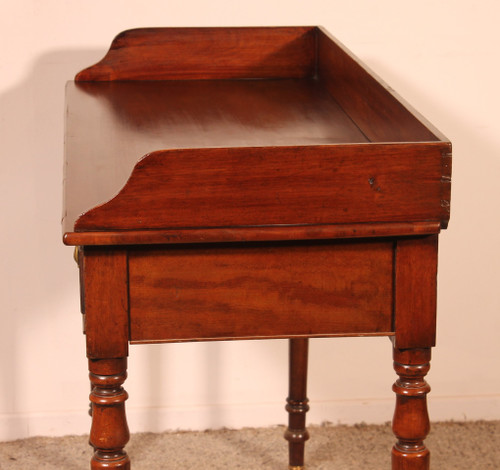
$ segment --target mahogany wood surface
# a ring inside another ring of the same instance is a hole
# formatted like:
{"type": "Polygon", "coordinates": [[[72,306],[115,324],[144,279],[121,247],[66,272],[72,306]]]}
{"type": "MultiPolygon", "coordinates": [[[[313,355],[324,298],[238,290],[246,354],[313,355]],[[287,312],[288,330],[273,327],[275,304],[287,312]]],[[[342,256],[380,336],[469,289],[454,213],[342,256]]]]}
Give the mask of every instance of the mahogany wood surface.
{"type": "Polygon", "coordinates": [[[115,38],[105,58],[97,64],[79,73],[75,79],[79,81],[143,80],[177,80],[194,79],[303,77],[313,75],[315,70],[316,29],[312,27],[255,27],[237,28],[225,27],[223,28],[143,28],[125,31],[115,38]]]}
{"type": "Polygon", "coordinates": [[[87,344],[87,358],[107,358],[126,357],[128,353],[129,327],[128,322],[128,283],[126,250],[120,249],[105,249],[85,248],[81,270],[82,270],[85,310],[85,325],[87,344]]]}
{"type": "Polygon", "coordinates": [[[309,409],[307,394],[307,384],[308,350],[309,342],[308,338],[296,338],[289,340],[289,393],[287,399],[286,409],[289,414],[289,420],[287,429],[284,435],[285,439],[289,442],[289,465],[290,469],[303,468],[305,459],[304,460],[305,443],[310,437],[306,427],[306,414],[309,409]]]}
{"type": "MultiPolygon", "coordinates": [[[[200,158],[216,172],[217,168],[193,147],[201,149],[227,147],[253,147],[249,150],[261,160],[277,146],[305,146],[344,142],[366,142],[365,138],[324,89],[312,80],[280,80],[276,81],[247,80],[243,81],[146,82],[67,84],[67,97],[65,187],[72,189],[66,192],[64,221],[67,233],[73,231],[75,222],[82,213],[113,198],[125,184],[138,160],[158,149],[190,149],[173,158],[186,159],[186,166],[176,178],[184,176],[196,187],[196,174],[189,175],[189,159],[200,158]],[[263,150],[259,157],[260,147],[270,147],[263,150]]],[[[163,181],[156,189],[169,192],[170,181],[163,181]]],[[[163,157],[168,160],[170,155],[167,151],[163,157]]],[[[249,171],[247,166],[240,171],[249,171]]],[[[245,159],[245,149],[241,153],[245,159]]]]}
{"type": "Polygon", "coordinates": [[[430,430],[430,423],[427,408],[427,401],[426,397],[431,389],[424,378],[430,368],[431,348],[411,349],[400,349],[394,348],[394,368],[399,377],[392,388],[396,395],[396,406],[392,425],[394,433],[398,440],[392,451],[392,470],[430,470],[430,453],[423,442],[430,430]]]}
{"type": "Polygon", "coordinates": [[[92,411],[92,425],[89,442],[94,448],[94,453],[91,463],[91,470],[113,469],[130,470],[130,460],[123,448],[129,440],[129,432],[125,412],[125,401],[129,396],[122,386],[126,378],[127,358],[121,358],[111,359],[89,360],[90,379],[92,387],[90,396],[92,411]]]}
{"type": "Polygon", "coordinates": [[[189,244],[195,243],[261,241],[323,240],[328,239],[353,239],[378,237],[409,236],[435,234],[440,231],[440,222],[416,222],[358,223],[346,224],[259,226],[247,227],[232,227],[177,229],[120,231],[107,231],[73,232],[65,234],[64,238],[66,245],[127,245],[174,244],[178,243],[189,244]]]}
{"type": "Polygon", "coordinates": [[[130,334],[132,342],[153,342],[173,340],[186,340],[308,336],[375,334],[388,335],[392,330],[393,242],[351,243],[338,242],[334,244],[321,243],[212,246],[198,246],[130,250],[129,257],[130,334]]]}
{"type": "MultiPolygon", "coordinates": [[[[79,74],[76,83],[67,84],[67,103],[64,225],[65,243],[94,244],[124,243],[117,234],[126,231],[127,243],[142,243],[143,230],[212,229],[270,226],[323,225],[382,222],[426,223],[439,221],[444,228],[450,215],[450,143],[382,83],[336,40],[317,27],[291,28],[160,28],[133,30],[120,34],[103,61],[79,74]],[[199,200],[211,209],[201,206],[196,214],[191,213],[199,200]],[[95,236],[96,231],[111,236],[95,236]],[[313,178],[319,185],[308,184],[313,178]]],[[[248,240],[260,235],[248,230],[248,240]]],[[[154,243],[163,243],[161,234],[154,243]]]]}
{"type": "Polygon", "coordinates": [[[396,403],[393,426],[397,441],[392,452],[392,470],[428,470],[430,459],[424,440],[429,431],[426,396],[430,389],[425,380],[436,332],[437,233],[447,226],[450,213],[451,143],[327,32],[318,27],[284,27],[280,28],[150,28],[127,31],[116,37],[103,61],[81,72],[67,88],[63,237],[65,244],[80,246],[78,260],[91,384],[92,424],[90,440],[95,449],[90,468],[130,470],[130,461],[124,449],[129,437],[125,413],[128,343],[270,338],[290,338],[288,413],[289,468],[303,468],[306,431],[308,337],[389,335],[393,342],[396,403]]]}
{"type": "MultiPolygon", "coordinates": [[[[86,212],[75,222],[75,231],[89,231],[157,229],[278,225],[308,225],[380,222],[414,222],[447,220],[448,214],[441,204],[442,144],[431,144],[414,147],[404,144],[392,145],[387,144],[309,147],[217,148],[158,151],[150,154],[136,165],[126,185],[115,198],[86,212]]],[[[82,189],[82,199],[90,188],[82,189]]]]}
{"type": "Polygon", "coordinates": [[[317,37],[318,45],[318,78],[325,86],[344,110],[359,127],[369,140],[375,142],[391,142],[446,141],[445,137],[406,103],[386,84],[363,64],[349,51],[326,31],[319,28],[317,37]]]}
{"type": "Polygon", "coordinates": [[[396,336],[394,345],[399,349],[430,347],[435,345],[436,330],[437,270],[438,240],[436,235],[417,239],[398,240],[395,253],[395,299],[394,312],[396,336]],[[418,324],[418,328],[414,326],[418,324]]]}
{"type": "MultiPolygon", "coordinates": [[[[149,151],[162,149],[220,147],[237,147],[310,145],[344,143],[369,142],[366,137],[321,84],[315,79],[289,79],[273,80],[229,80],[98,82],[69,82],[65,88],[69,104],[68,111],[69,136],[74,136],[71,126],[85,123],[89,131],[98,131],[91,122],[98,118],[101,132],[114,134],[110,138],[126,141],[127,146],[138,140],[138,144],[132,150],[137,151],[139,146],[144,149],[143,154],[149,151]]],[[[89,135],[87,148],[99,143],[105,147],[95,150],[110,151],[110,143],[99,142],[99,135],[89,135]]],[[[126,157],[135,163],[138,155],[130,155],[130,149],[126,157]]]]}

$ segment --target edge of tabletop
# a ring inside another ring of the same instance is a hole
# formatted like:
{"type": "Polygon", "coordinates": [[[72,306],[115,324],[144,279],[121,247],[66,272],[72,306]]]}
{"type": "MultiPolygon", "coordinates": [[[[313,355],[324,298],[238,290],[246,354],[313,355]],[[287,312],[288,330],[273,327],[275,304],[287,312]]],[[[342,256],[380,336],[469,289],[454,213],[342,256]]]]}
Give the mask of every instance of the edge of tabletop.
{"type": "MultiPolygon", "coordinates": [[[[138,161],[124,186],[108,199],[79,211],[69,210],[66,201],[66,195],[62,222],[63,234],[63,242],[68,245],[91,244],[117,244],[130,243],[118,240],[128,240],[135,243],[174,243],[176,239],[202,241],[206,238],[214,242],[218,236],[223,240],[265,239],[269,236],[273,239],[309,238],[307,234],[312,232],[312,238],[339,238],[363,233],[367,236],[383,236],[384,230],[388,227],[390,234],[405,227],[401,234],[414,234],[413,226],[439,223],[441,228],[446,228],[449,211],[443,213],[438,220],[432,215],[407,219],[403,218],[392,220],[338,220],[334,219],[314,222],[295,220],[268,221],[261,224],[243,224],[239,222],[232,226],[228,224],[204,224],[199,222],[192,226],[166,224],[147,227],[107,226],[97,227],[81,225],[81,221],[87,214],[99,211],[111,203],[123,198],[127,189],[142,172],[154,168],[156,160],[163,161],[163,154],[175,156],[179,153],[198,151],[204,155],[211,152],[217,154],[227,152],[240,153],[253,150],[249,148],[216,148],[212,149],[189,149],[156,151],[146,155],[138,161]],[[150,241],[141,242],[142,237],[150,241]]],[[[441,154],[441,169],[440,173],[441,201],[445,200],[449,210],[451,173],[451,163],[448,158],[451,147],[449,142],[417,143],[379,143],[323,146],[315,147],[319,154],[318,158],[325,154],[341,155],[347,146],[352,153],[358,152],[363,155],[383,152],[398,153],[398,147],[404,152],[413,146],[420,147],[420,151],[436,151],[441,154]]],[[[280,147],[281,152],[297,152],[301,155],[308,154],[311,147],[280,147]]],[[[263,157],[277,148],[252,148],[263,157]]],[[[65,195],[69,190],[65,179],[65,195]]]]}
{"type": "Polygon", "coordinates": [[[71,246],[100,245],[113,245],[182,244],[236,242],[291,241],[382,237],[405,236],[420,236],[440,233],[441,225],[439,221],[423,221],[421,222],[399,222],[344,224],[279,226],[231,227],[152,230],[111,231],[77,232],[64,232],[63,237],[64,244],[71,246]]]}

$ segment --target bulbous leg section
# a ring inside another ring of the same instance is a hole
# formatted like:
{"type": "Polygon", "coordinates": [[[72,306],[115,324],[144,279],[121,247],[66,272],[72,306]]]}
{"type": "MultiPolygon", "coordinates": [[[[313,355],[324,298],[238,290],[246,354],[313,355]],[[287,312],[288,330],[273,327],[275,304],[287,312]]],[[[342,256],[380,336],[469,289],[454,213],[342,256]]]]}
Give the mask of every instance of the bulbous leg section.
{"type": "Polygon", "coordinates": [[[404,350],[394,349],[394,368],[399,377],[393,386],[393,390],[396,394],[396,405],[392,427],[397,440],[392,451],[392,470],[430,470],[430,453],[423,442],[430,430],[430,422],[428,414],[426,397],[431,388],[424,379],[430,368],[431,351],[429,347],[424,349],[412,349],[404,350]]]}
{"type": "Polygon", "coordinates": [[[304,468],[304,459],[305,443],[309,438],[309,434],[306,428],[306,414],[309,409],[307,394],[307,373],[308,351],[308,338],[289,339],[289,394],[287,401],[286,409],[289,414],[289,420],[288,427],[284,435],[285,439],[289,442],[289,470],[298,470],[304,468]]]}
{"type": "Polygon", "coordinates": [[[90,443],[94,449],[94,454],[91,461],[91,470],[113,469],[130,470],[130,460],[124,449],[129,439],[129,433],[125,411],[125,402],[129,395],[122,387],[127,375],[126,371],[127,363],[126,358],[115,359],[89,360],[90,378],[92,388],[90,396],[92,411],[92,425],[90,435],[90,443]]]}

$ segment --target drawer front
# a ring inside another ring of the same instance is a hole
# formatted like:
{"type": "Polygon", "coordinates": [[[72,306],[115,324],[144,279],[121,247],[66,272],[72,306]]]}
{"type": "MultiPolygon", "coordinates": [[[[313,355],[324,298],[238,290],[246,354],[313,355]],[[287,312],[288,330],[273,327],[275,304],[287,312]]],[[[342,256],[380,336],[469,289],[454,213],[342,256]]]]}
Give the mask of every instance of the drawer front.
{"type": "Polygon", "coordinates": [[[131,342],[141,342],[304,336],[331,336],[340,335],[391,334],[393,303],[393,242],[388,242],[329,243],[240,245],[142,248],[129,251],[129,282],[131,342]]]}

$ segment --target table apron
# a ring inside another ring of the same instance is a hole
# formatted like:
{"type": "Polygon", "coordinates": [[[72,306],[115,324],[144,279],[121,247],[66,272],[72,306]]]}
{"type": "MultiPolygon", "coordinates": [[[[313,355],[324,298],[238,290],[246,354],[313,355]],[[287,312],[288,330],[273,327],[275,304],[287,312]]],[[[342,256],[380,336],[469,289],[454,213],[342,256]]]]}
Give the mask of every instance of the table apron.
{"type": "Polygon", "coordinates": [[[222,339],[310,336],[339,336],[390,335],[393,331],[393,297],[394,243],[390,241],[301,243],[210,246],[175,248],[166,247],[128,250],[130,336],[131,342],[153,342],[222,339]]]}

